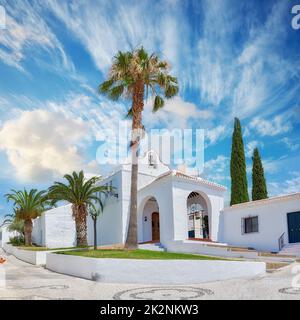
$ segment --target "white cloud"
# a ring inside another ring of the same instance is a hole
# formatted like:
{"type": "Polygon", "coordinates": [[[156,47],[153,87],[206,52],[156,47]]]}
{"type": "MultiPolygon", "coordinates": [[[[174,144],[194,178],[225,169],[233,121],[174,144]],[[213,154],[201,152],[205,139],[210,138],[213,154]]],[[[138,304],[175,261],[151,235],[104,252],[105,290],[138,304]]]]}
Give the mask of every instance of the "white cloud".
{"type": "Polygon", "coordinates": [[[252,140],[254,141],[251,141],[247,144],[245,150],[246,148],[245,153],[246,157],[251,158],[252,158],[254,149],[257,148],[263,148],[264,144],[261,142],[256,140],[252,140]]]}
{"type": "Polygon", "coordinates": [[[285,133],[289,132],[293,128],[291,123],[286,115],[282,114],[283,115],[278,115],[273,118],[272,120],[268,120],[257,117],[250,121],[249,128],[256,131],[256,132],[262,136],[276,136],[276,135],[285,133]]]}
{"type": "Polygon", "coordinates": [[[277,173],[281,165],[281,160],[283,159],[276,159],[278,160],[270,159],[262,159],[263,169],[264,167],[264,172],[269,174],[273,174],[277,173]]]}
{"type": "MultiPolygon", "coordinates": [[[[51,112],[44,110],[34,110],[32,111],[24,111],[18,119],[7,121],[2,128],[0,132],[0,148],[5,151],[11,164],[15,170],[17,178],[23,181],[45,181],[52,178],[58,177],[71,171],[89,168],[89,164],[85,164],[77,145],[80,141],[85,140],[88,133],[86,125],[82,120],[69,118],[59,112],[51,112]]],[[[94,170],[94,164],[90,165],[94,170]]]]}
{"type": "Polygon", "coordinates": [[[206,130],[206,137],[208,140],[208,144],[211,145],[217,143],[219,139],[222,140],[224,139],[227,133],[225,125],[220,125],[216,127],[215,128],[206,130]]]}
{"type": "Polygon", "coordinates": [[[228,164],[229,158],[223,155],[218,155],[217,158],[213,159],[210,160],[205,163],[205,169],[210,171],[213,175],[214,172],[224,172],[224,171],[228,166],[228,164]]]}
{"type": "Polygon", "coordinates": [[[188,121],[192,119],[195,120],[209,120],[213,118],[214,114],[209,110],[199,110],[195,104],[190,102],[185,101],[180,97],[178,96],[171,99],[166,99],[164,107],[155,113],[152,112],[153,100],[148,100],[145,105],[144,120],[146,126],[153,128],[157,128],[159,123],[163,124],[167,128],[188,128],[188,121]]]}
{"type": "Polygon", "coordinates": [[[227,184],[227,183],[230,179],[229,174],[229,167],[230,161],[229,157],[227,157],[223,155],[218,155],[217,158],[206,161],[204,165],[204,171],[202,175],[205,178],[215,182],[227,184]]]}

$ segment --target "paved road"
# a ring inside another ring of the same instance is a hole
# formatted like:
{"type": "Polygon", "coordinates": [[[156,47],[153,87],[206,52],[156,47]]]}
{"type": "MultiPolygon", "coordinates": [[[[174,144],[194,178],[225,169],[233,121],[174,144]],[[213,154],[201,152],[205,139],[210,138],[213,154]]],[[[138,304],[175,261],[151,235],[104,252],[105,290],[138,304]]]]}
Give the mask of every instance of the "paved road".
{"type": "Polygon", "coordinates": [[[106,299],[214,299],[300,299],[300,290],[291,289],[292,279],[296,275],[292,273],[292,267],[298,267],[298,274],[300,274],[300,264],[294,265],[273,273],[269,273],[265,276],[248,279],[243,279],[229,280],[190,286],[149,286],[126,284],[105,284],[63,275],[52,272],[40,267],[31,265],[18,260],[12,256],[8,256],[5,265],[0,267],[0,276],[5,270],[6,278],[6,287],[2,289],[0,281],[0,299],[93,299],[97,300],[106,299]]]}

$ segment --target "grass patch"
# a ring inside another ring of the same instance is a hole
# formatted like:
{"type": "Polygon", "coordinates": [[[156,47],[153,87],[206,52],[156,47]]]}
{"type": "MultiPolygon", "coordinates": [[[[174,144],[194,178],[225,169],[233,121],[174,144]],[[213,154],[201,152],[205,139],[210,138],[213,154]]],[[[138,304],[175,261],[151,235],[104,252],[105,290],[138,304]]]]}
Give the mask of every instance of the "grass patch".
{"type": "Polygon", "coordinates": [[[145,260],[149,259],[154,260],[225,260],[225,259],[208,256],[193,254],[188,254],[165,252],[145,250],[108,250],[102,249],[104,250],[92,250],[70,251],[66,251],[58,252],[58,254],[70,255],[86,257],[95,258],[105,258],[128,259],[138,259],[145,260]]]}
{"type": "Polygon", "coordinates": [[[73,247],[55,248],[51,248],[35,246],[18,246],[16,247],[22,250],[35,251],[50,251],[61,250],[78,249],[78,250],[83,249],[87,249],[91,247],[73,247]]]}
{"type": "Polygon", "coordinates": [[[49,250],[45,247],[41,247],[29,246],[16,246],[18,249],[30,251],[46,251],[49,250]]]}
{"type": "Polygon", "coordinates": [[[276,262],[278,263],[267,262],[266,264],[266,268],[268,271],[272,271],[285,267],[289,265],[289,263],[283,263],[279,262],[281,263],[276,262]]]}

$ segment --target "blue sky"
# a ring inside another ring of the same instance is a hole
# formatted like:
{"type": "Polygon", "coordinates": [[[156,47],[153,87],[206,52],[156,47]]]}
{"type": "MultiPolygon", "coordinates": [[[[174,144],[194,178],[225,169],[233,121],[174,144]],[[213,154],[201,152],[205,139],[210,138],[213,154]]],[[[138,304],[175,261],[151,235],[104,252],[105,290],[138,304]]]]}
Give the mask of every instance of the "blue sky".
{"type": "Polygon", "coordinates": [[[224,0],[166,0],[160,1],[82,0],[72,1],[60,0],[26,1],[0,0],[0,4],[6,8],[6,29],[0,31],[0,166],[0,216],[9,210],[2,196],[12,188],[35,187],[44,188],[70,170],[81,169],[91,172],[102,172],[95,160],[96,150],[100,143],[102,131],[108,128],[115,130],[120,119],[124,119],[128,103],[123,101],[114,104],[97,94],[97,87],[107,74],[112,58],[118,50],[126,50],[142,45],[148,50],[156,52],[171,63],[173,74],[178,77],[180,85],[179,96],[168,103],[166,109],[153,116],[149,110],[145,110],[144,121],[146,128],[206,128],[205,153],[205,177],[230,187],[229,164],[233,119],[238,116],[242,122],[247,160],[249,187],[251,187],[251,154],[255,146],[259,147],[263,158],[270,195],[300,191],[300,123],[300,30],[293,30],[291,26],[291,9],[298,1],[254,0],[250,1],[224,0]]]}

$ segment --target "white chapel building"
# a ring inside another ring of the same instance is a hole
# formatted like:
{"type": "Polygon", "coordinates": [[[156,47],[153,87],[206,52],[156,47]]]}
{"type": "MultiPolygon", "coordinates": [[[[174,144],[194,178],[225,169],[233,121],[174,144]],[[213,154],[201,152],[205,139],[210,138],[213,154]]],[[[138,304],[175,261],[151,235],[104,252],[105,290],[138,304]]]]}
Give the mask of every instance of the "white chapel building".
{"type": "MultiPolygon", "coordinates": [[[[224,208],[224,195],[226,191],[225,187],[210,181],[175,170],[172,170],[161,162],[157,154],[153,151],[148,151],[139,164],[138,187],[138,240],[140,244],[149,243],[159,243],[160,247],[170,251],[202,253],[209,253],[208,248],[218,250],[230,246],[235,246],[264,251],[275,252],[298,249],[300,241],[300,193],[245,203],[224,208]]],[[[98,220],[98,245],[124,244],[126,238],[129,216],[131,165],[123,165],[102,180],[100,184],[106,184],[113,187],[113,191],[107,200],[103,213],[98,220]]],[[[34,221],[33,236],[34,243],[51,248],[75,246],[75,223],[72,217],[71,205],[66,205],[47,211],[40,217],[34,221]]],[[[93,245],[93,227],[91,218],[88,218],[88,244],[93,245]]]]}

